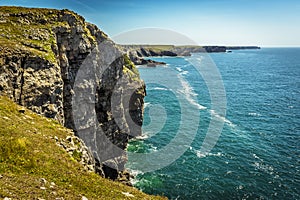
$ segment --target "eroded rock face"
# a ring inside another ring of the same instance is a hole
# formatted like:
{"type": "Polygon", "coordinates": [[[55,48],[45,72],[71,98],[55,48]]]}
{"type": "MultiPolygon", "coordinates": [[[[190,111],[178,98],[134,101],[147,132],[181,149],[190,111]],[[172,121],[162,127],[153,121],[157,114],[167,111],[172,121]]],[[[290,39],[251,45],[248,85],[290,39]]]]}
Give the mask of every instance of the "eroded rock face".
{"type": "MultiPolygon", "coordinates": [[[[1,63],[0,80],[0,90],[3,92],[16,102],[31,109],[35,112],[43,115],[47,117],[57,119],[60,123],[64,123],[63,100],[63,80],[62,80],[59,66],[41,58],[32,55],[22,51],[16,50],[13,54],[9,55],[0,54],[1,63]]],[[[5,51],[4,47],[0,47],[1,52],[5,51]]]]}
{"type": "Polygon", "coordinates": [[[125,151],[129,138],[140,135],[143,116],[143,99],[145,95],[145,84],[140,80],[138,72],[132,63],[107,36],[94,25],[88,23],[80,16],[68,10],[33,9],[19,8],[19,14],[6,7],[0,7],[0,14],[3,19],[0,23],[7,28],[0,37],[0,92],[7,95],[18,103],[38,113],[57,120],[66,127],[74,130],[77,135],[81,138],[93,153],[99,174],[113,179],[117,179],[127,160],[125,151]],[[83,73],[81,67],[86,67],[83,73]],[[84,74],[78,78],[77,74],[84,74]],[[16,28],[20,31],[15,33],[16,28]],[[110,58],[114,59],[107,63],[110,58]]]}

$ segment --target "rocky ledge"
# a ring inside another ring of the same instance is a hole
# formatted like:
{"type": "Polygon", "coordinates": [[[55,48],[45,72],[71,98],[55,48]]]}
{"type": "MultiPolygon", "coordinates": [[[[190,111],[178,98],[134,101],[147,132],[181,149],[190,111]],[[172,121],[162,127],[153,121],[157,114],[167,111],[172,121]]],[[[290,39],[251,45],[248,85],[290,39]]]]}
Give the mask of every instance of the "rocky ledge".
{"type": "MultiPolygon", "coordinates": [[[[100,175],[113,179],[125,179],[121,174],[125,171],[124,166],[127,160],[127,156],[125,150],[129,139],[141,134],[141,127],[143,119],[143,108],[145,92],[145,86],[134,65],[118,46],[111,41],[106,35],[94,25],[86,22],[84,18],[69,10],[38,9],[15,7],[0,7],[0,94],[7,96],[19,104],[28,108],[37,113],[57,120],[66,127],[74,130],[75,134],[81,138],[95,159],[96,170],[100,175]],[[85,73],[80,73],[81,65],[87,66],[85,73]],[[108,62],[102,55],[115,59],[108,62]],[[83,74],[76,83],[76,78],[79,73],[83,74]],[[88,95],[80,91],[85,91],[88,95]]],[[[74,138],[67,138],[71,144],[74,138]]],[[[89,161],[88,167],[93,164],[89,161]]],[[[82,152],[87,151],[83,147],[82,152]]],[[[63,142],[59,144],[65,146],[63,142]]],[[[129,173],[125,173],[127,178],[129,173]]]]}

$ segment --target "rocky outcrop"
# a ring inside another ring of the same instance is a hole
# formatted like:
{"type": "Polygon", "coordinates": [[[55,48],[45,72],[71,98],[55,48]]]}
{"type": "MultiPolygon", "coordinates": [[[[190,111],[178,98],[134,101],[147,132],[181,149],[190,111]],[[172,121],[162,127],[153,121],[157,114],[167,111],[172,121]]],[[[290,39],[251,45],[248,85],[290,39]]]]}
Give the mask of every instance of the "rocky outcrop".
{"type": "Polygon", "coordinates": [[[150,55],[152,54],[148,53],[145,56],[141,51],[130,48],[131,47],[127,48],[126,46],[121,46],[121,47],[123,50],[128,56],[132,62],[136,65],[155,65],[153,66],[160,65],[165,65],[167,64],[163,62],[159,62],[149,59],[145,59],[142,57],[154,56],[155,54],[150,55]]]}
{"type": "Polygon", "coordinates": [[[64,139],[60,139],[56,136],[53,138],[58,146],[62,147],[66,152],[81,164],[83,165],[84,169],[90,172],[96,172],[96,166],[94,157],[91,153],[87,146],[85,144],[79,137],[75,136],[73,132],[69,132],[71,134],[64,139]]]}
{"type": "Polygon", "coordinates": [[[74,130],[76,135],[82,139],[94,156],[98,173],[113,179],[118,179],[124,168],[127,158],[125,151],[129,138],[134,137],[141,134],[141,128],[143,117],[143,98],[145,94],[145,84],[140,80],[138,72],[127,56],[100,30],[95,25],[85,22],[84,18],[69,10],[31,9],[16,7],[0,7],[0,14],[1,18],[0,25],[0,93],[6,95],[18,103],[40,114],[57,120],[66,127],[74,130]],[[82,66],[86,67],[82,74],[82,66]],[[78,74],[82,75],[78,79],[78,74]]]}

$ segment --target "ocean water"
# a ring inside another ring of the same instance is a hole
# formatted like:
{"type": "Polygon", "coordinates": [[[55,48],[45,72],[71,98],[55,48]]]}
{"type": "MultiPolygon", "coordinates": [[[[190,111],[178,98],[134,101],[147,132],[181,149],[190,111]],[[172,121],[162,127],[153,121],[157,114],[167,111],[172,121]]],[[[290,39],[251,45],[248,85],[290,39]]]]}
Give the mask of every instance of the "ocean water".
{"type": "Polygon", "coordinates": [[[300,48],[264,48],[260,50],[242,50],[229,53],[213,53],[209,55],[220,72],[226,94],[226,116],[213,109],[212,92],[201,72],[188,61],[192,58],[196,59],[200,65],[206,65],[205,55],[201,54],[195,54],[191,57],[155,58],[155,60],[166,62],[166,66],[149,67],[143,66],[139,67],[140,74],[147,86],[147,95],[145,99],[145,116],[143,128],[143,136],[130,142],[128,152],[136,153],[129,156],[128,166],[136,176],[133,182],[136,187],[147,193],[167,196],[171,199],[300,199],[300,48]],[[224,125],[219,137],[215,136],[216,143],[210,152],[203,154],[201,149],[209,128],[209,123],[213,117],[224,125]],[[149,155],[162,151],[169,144],[180,134],[184,134],[184,142],[171,150],[163,151],[163,156],[153,161],[152,165],[142,160],[136,161],[134,157],[136,154],[149,155]],[[179,148],[184,145],[184,151],[179,148]],[[183,151],[179,155],[175,153],[183,151]]]}

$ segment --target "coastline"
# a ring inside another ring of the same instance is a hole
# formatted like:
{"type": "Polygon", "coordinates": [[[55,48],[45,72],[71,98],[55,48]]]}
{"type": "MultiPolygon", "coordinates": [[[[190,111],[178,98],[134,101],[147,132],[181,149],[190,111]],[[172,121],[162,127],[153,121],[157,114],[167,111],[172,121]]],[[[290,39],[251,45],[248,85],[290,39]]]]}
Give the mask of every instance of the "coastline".
{"type": "Polygon", "coordinates": [[[190,56],[194,53],[224,53],[229,52],[229,53],[233,50],[248,50],[252,49],[254,50],[261,49],[261,47],[255,46],[197,46],[189,45],[185,46],[165,45],[119,45],[122,49],[129,57],[135,65],[148,65],[152,66],[161,65],[167,64],[162,62],[157,62],[153,60],[145,58],[158,57],[165,57],[163,56],[171,57],[186,56],[190,56]]]}

